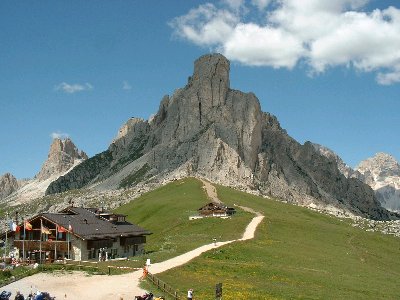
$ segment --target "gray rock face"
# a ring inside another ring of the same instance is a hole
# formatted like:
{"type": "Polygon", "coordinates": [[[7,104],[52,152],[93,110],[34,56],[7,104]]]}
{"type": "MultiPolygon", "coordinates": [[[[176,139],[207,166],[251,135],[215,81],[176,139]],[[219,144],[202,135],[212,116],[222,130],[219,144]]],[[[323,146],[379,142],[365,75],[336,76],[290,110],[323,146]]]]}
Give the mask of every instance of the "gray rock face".
{"type": "Polygon", "coordinates": [[[151,120],[131,119],[120,130],[117,137],[109,147],[106,161],[89,159],[49,186],[47,193],[54,193],[67,190],[78,186],[97,189],[120,188],[123,181],[125,186],[143,181],[150,177],[162,179],[169,174],[180,176],[203,176],[215,182],[282,198],[293,203],[308,204],[312,203],[329,204],[348,209],[357,214],[379,219],[389,219],[389,213],[381,208],[370,188],[356,179],[348,179],[340,173],[334,161],[323,156],[309,143],[301,145],[289,136],[274,116],[262,112],[256,95],[230,89],[229,73],[230,67],[229,61],[220,54],[204,55],[196,60],[193,74],[184,88],[176,90],[172,97],[166,96],[162,99],[158,112],[151,120]],[[88,176],[89,170],[95,168],[96,172],[88,176]]]}
{"type": "Polygon", "coordinates": [[[83,160],[88,158],[86,154],[82,151],[78,150],[72,141],[68,138],[64,140],[59,139],[55,138],[52,143],[49,151],[48,158],[43,165],[39,173],[34,177],[40,181],[45,180],[57,174],[61,174],[67,171],[72,167],[83,160]]]}
{"type": "Polygon", "coordinates": [[[314,148],[321,154],[331,160],[335,161],[340,172],[347,178],[355,178],[360,180],[364,182],[364,176],[359,172],[353,169],[349,166],[335,153],[330,149],[324,146],[317,144],[313,143],[314,148]]]}
{"type": "Polygon", "coordinates": [[[19,188],[19,184],[17,180],[13,175],[9,173],[5,173],[4,175],[0,176],[0,199],[3,199],[11,194],[19,188]]]}

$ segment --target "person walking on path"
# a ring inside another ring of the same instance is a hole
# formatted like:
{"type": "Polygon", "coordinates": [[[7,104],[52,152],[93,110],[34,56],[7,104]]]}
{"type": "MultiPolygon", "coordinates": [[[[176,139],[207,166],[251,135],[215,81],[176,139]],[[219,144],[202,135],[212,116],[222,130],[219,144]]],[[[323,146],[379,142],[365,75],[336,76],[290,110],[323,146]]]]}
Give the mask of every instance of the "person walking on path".
{"type": "Polygon", "coordinates": [[[187,300],[193,300],[193,289],[189,289],[187,295],[187,300]]]}
{"type": "Polygon", "coordinates": [[[148,271],[147,266],[146,264],[143,268],[143,273],[141,277],[140,276],[140,280],[142,280],[146,279],[146,278],[148,274],[148,271]]]}

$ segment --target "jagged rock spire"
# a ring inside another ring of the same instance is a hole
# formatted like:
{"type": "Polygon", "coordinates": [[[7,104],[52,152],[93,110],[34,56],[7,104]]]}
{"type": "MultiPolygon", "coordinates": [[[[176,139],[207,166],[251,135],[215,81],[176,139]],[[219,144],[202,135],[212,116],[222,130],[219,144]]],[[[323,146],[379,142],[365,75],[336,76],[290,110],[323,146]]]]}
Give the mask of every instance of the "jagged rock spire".
{"type": "Polygon", "coordinates": [[[48,158],[43,165],[39,173],[35,177],[36,179],[43,180],[47,179],[54,175],[63,173],[67,171],[72,167],[82,161],[88,158],[85,152],[79,150],[74,144],[70,138],[63,139],[55,138],[52,143],[49,150],[48,158]]]}
{"type": "Polygon", "coordinates": [[[4,175],[0,176],[0,199],[2,199],[6,197],[18,189],[19,185],[17,179],[10,173],[5,173],[4,175]]]}

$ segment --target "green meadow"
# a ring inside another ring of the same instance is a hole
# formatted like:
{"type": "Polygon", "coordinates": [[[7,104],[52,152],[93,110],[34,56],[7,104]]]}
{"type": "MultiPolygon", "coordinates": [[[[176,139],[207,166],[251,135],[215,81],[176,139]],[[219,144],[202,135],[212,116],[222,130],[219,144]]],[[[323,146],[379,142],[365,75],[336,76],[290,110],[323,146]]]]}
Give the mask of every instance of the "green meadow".
{"type": "MultiPolygon", "coordinates": [[[[400,299],[399,283],[400,273],[400,239],[378,233],[368,232],[351,226],[352,222],[321,214],[300,207],[251,195],[221,186],[217,186],[219,198],[228,205],[238,204],[252,208],[263,213],[265,218],[258,228],[254,240],[234,243],[205,253],[184,266],[159,274],[160,278],[183,293],[189,288],[193,288],[197,299],[213,299],[215,283],[223,282],[223,299],[400,299]]],[[[149,253],[143,257],[142,261],[148,257],[154,262],[165,260],[212,241],[215,236],[220,240],[228,240],[240,237],[253,215],[239,210],[233,218],[226,220],[209,218],[189,221],[189,216],[208,201],[199,181],[191,177],[170,184],[148,193],[126,205],[119,208],[116,212],[128,214],[128,220],[154,232],[148,237],[146,249],[149,253]]]]}
{"type": "Polygon", "coordinates": [[[206,194],[202,188],[202,183],[194,178],[186,178],[186,179],[173,182],[158,189],[147,193],[133,201],[116,209],[115,212],[128,215],[127,220],[136,224],[152,232],[147,238],[146,247],[147,254],[143,257],[135,257],[131,259],[139,259],[142,266],[146,258],[150,258],[152,263],[163,261],[194,249],[205,244],[213,243],[213,237],[220,241],[230,240],[240,238],[253,215],[239,210],[233,219],[208,218],[193,220],[189,220],[189,216],[196,215],[199,208],[210,202],[206,194]]]}

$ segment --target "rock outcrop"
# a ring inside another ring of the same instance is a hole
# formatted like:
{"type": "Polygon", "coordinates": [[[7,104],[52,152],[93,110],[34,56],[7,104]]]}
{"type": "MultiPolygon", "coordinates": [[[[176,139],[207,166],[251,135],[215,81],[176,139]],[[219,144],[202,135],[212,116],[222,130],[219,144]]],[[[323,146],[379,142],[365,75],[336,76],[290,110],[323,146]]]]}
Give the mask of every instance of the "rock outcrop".
{"type": "Polygon", "coordinates": [[[205,177],[214,182],[281,198],[287,201],[304,205],[314,204],[323,205],[331,205],[349,210],[356,214],[377,219],[387,219],[391,216],[377,201],[371,188],[354,178],[348,179],[339,171],[335,162],[319,153],[311,143],[300,144],[288,135],[275,117],[268,113],[262,113],[258,99],[253,93],[245,93],[231,89],[229,77],[230,65],[228,60],[220,54],[204,55],[195,61],[194,72],[185,87],[175,91],[172,97],[166,96],[162,99],[158,112],[151,120],[131,119],[120,130],[116,138],[105,152],[86,161],[51,184],[45,192],[51,194],[82,187],[100,190],[114,188],[129,187],[150,178],[162,179],[172,175],[177,177],[188,176],[198,176],[205,177]]]}
{"type": "Polygon", "coordinates": [[[19,184],[17,180],[13,175],[9,173],[5,173],[4,175],[0,176],[0,199],[2,199],[8,196],[14,192],[19,188],[19,184]]]}

